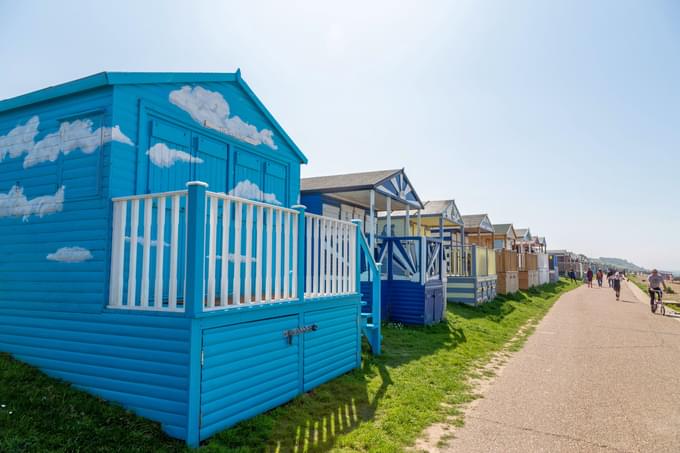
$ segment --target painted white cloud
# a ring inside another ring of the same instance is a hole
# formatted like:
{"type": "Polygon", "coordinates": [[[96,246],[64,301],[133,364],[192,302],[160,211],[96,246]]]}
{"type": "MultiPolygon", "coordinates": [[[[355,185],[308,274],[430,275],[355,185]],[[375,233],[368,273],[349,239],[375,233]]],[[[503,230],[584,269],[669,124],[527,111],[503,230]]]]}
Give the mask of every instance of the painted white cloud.
{"type": "Polygon", "coordinates": [[[23,221],[27,221],[31,215],[36,215],[40,217],[62,211],[64,199],[65,186],[61,186],[54,195],[50,195],[40,196],[29,200],[23,193],[23,188],[15,184],[7,194],[0,193],[0,218],[5,217],[22,217],[23,221]]]}
{"type": "Polygon", "coordinates": [[[0,135],[0,162],[8,155],[12,158],[18,157],[24,153],[28,153],[34,146],[34,140],[39,132],[39,116],[34,116],[22,125],[18,125],[6,135],[0,135]]]}
{"type": "Polygon", "coordinates": [[[203,163],[204,161],[200,158],[193,156],[187,152],[170,148],[165,143],[157,143],[148,150],[147,154],[152,162],[159,167],[165,168],[173,166],[176,162],[197,163],[203,163]]]}
{"type": "MultiPolygon", "coordinates": [[[[137,240],[138,245],[143,245],[144,243],[144,238],[143,236],[139,236],[138,235],[137,240]]],[[[150,242],[150,246],[153,247],[157,247],[158,243],[158,241],[152,239],[150,242]]],[[[132,239],[128,236],[125,236],[125,241],[129,243],[132,239]]],[[[170,247],[170,244],[166,242],[163,242],[163,246],[166,247],[170,247]]]]}
{"type": "Polygon", "coordinates": [[[254,126],[245,122],[238,116],[230,116],[230,106],[221,93],[205,89],[200,86],[184,86],[180,89],[172,91],[169,96],[169,101],[185,111],[196,121],[207,127],[213,128],[238,139],[254,145],[264,144],[276,151],[277,147],[273,139],[273,132],[268,129],[259,130],[254,126]]]}
{"type": "Polygon", "coordinates": [[[230,195],[253,200],[262,200],[268,203],[279,205],[283,204],[277,200],[275,194],[271,193],[264,193],[258,186],[258,185],[248,180],[245,180],[238,183],[229,193],[230,195]]]}
{"type": "Polygon", "coordinates": [[[89,260],[93,258],[92,254],[87,248],[77,247],[64,247],[60,248],[55,252],[47,255],[47,259],[53,261],[69,263],[77,263],[89,260]]]}
{"type": "Polygon", "coordinates": [[[67,155],[78,148],[85,154],[93,153],[99,146],[109,142],[114,141],[129,145],[133,145],[132,141],[122,133],[119,126],[94,128],[91,119],[76,120],[71,122],[62,122],[58,131],[46,135],[36,143],[35,138],[38,134],[40,121],[38,116],[34,116],[25,123],[14,128],[6,136],[0,136],[0,162],[6,157],[15,158],[25,154],[23,166],[28,168],[44,162],[55,162],[61,154],[67,155]]]}

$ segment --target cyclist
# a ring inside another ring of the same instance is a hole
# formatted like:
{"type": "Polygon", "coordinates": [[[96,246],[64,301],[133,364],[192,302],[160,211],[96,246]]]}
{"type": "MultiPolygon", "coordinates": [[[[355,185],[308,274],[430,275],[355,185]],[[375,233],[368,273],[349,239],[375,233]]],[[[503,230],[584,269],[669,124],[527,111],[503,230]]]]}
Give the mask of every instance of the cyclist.
{"type": "Polygon", "coordinates": [[[663,277],[658,273],[657,269],[653,269],[651,274],[647,277],[648,285],[648,292],[650,296],[650,305],[654,305],[655,301],[655,297],[658,293],[659,300],[662,296],[662,286],[665,291],[666,287],[665,282],[663,277]]]}

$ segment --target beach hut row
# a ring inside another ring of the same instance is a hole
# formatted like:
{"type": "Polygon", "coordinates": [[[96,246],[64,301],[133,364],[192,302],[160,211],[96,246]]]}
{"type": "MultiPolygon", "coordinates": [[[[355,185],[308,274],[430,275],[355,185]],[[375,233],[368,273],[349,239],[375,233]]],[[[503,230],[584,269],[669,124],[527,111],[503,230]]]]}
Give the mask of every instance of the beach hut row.
{"type": "Polygon", "coordinates": [[[301,179],[300,168],[308,159],[237,72],[225,74],[187,73],[101,73],[0,102],[0,317],[0,350],[78,387],[159,423],[165,432],[194,446],[217,432],[281,404],[361,365],[362,342],[366,340],[373,354],[381,354],[382,322],[427,325],[444,320],[447,301],[476,305],[504,294],[548,282],[550,275],[545,239],[510,224],[494,225],[486,214],[461,215],[455,200],[422,201],[403,169],[366,172],[301,179]]]}
{"type": "MultiPolygon", "coordinates": [[[[509,294],[558,280],[557,272],[551,272],[545,237],[532,235],[528,228],[517,229],[511,224],[493,224],[487,213],[462,215],[454,199],[425,201],[421,199],[403,169],[396,169],[303,178],[301,182],[301,202],[309,212],[337,219],[361,219],[368,244],[381,271],[381,296],[380,307],[382,319],[406,324],[427,325],[439,322],[444,318],[446,302],[477,305],[493,299],[498,294],[509,294]]],[[[362,288],[367,312],[376,303],[364,281],[362,288]]]]}

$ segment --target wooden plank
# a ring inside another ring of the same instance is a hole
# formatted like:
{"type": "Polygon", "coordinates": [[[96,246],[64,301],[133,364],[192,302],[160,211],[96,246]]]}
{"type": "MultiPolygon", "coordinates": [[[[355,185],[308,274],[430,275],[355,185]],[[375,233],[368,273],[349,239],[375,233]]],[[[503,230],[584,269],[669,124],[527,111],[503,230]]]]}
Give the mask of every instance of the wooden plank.
{"type": "MultiPolygon", "coordinates": [[[[150,278],[149,274],[150,260],[151,236],[153,199],[149,198],[144,200],[144,218],[143,233],[144,237],[143,242],[142,271],[140,297],[140,305],[143,307],[149,307],[149,290],[150,278]]],[[[163,244],[157,244],[157,247],[161,247],[163,244]]]]}
{"type": "Polygon", "coordinates": [[[305,215],[305,219],[301,219],[306,223],[305,227],[306,237],[306,246],[305,273],[306,271],[305,280],[305,295],[312,293],[312,272],[312,241],[314,218],[305,215]]]}
{"type": "Polygon", "coordinates": [[[292,285],[292,289],[291,298],[298,298],[298,254],[299,253],[298,246],[298,224],[299,214],[297,213],[295,214],[291,214],[292,218],[292,270],[291,275],[292,285]]]}
{"type": "Polygon", "coordinates": [[[274,252],[275,260],[274,289],[274,299],[277,300],[281,297],[281,263],[282,232],[283,226],[283,212],[276,210],[276,219],[277,217],[276,226],[275,253],[274,252]]]}
{"type": "Polygon", "coordinates": [[[157,205],[157,241],[155,275],[154,298],[154,308],[160,308],[163,306],[164,262],[165,221],[166,197],[159,197],[157,205]]]}
{"type": "Polygon", "coordinates": [[[129,254],[128,277],[128,289],[127,306],[131,307],[136,305],[136,280],[137,258],[138,225],[139,221],[139,200],[136,199],[131,201],[130,241],[129,254]]]}
{"type": "Polygon", "coordinates": [[[290,271],[290,253],[291,213],[284,213],[284,229],[283,252],[284,257],[283,268],[283,290],[282,294],[284,299],[290,298],[290,278],[291,280],[290,271]]]}
{"type": "Polygon", "coordinates": [[[245,224],[246,232],[245,250],[244,254],[245,258],[244,263],[244,289],[243,291],[244,303],[251,303],[252,284],[252,264],[253,260],[252,245],[253,219],[253,205],[249,203],[246,206],[246,220],[245,224]]]}
{"type": "Polygon", "coordinates": [[[313,262],[313,276],[312,274],[313,281],[312,294],[315,296],[319,294],[319,265],[321,244],[319,239],[320,237],[320,220],[317,218],[313,218],[313,228],[314,232],[313,245],[314,249],[313,262]]]}
{"type": "Polygon", "coordinates": [[[262,250],[263,242],[263,216],[264,208],[261,206],[257,206],[256,217],[257,215],[256,224],[256,242],[255,271],[255,302],[258,303],[262,301],[262,262],[263,248],[262,250]]]}
{"type": "Polygon", "coordinates": [[[274,220],[273,213],[273,208],[269,207],[265,209],[267,213],[266,224],[267,225],[266,232],[266,257],[265,270],[266,268],[265,277],[265,301],[270,301],[272,298],[272,272],[273,264],[272,260],[273,248],[273,239],[274,231],[273,224],[274,220]]]}
{"type": "Polygon", "coordinates": [[[234,237],[234,251],[233,255],[234,259],[234,273],[232,282],[233,294],[233,303],[237,305],[241,303],[241,278],[240,274],[241,258],[242,249],[241,251],[242,219],[242,213],[243,203],[238,201],[234,203],[235,214],[234,229],[235,232],[234,237]]]}
{"type": "Polygon", "coordinates": [[[207,307],[211,308],[215,307],[216,279],[215,273],[216,263],[216,250],[218,206],[218,199],[210,196],[209,201],[208,222],[209,226],[208,245],[208,258],[207,281],[207,299],[205,302],[207,307]]]}
{"type": "Polygon", "coordinates": [[[224,307],[228,305],[228,296],[229,282],[228,278],[229,274],[229,259],[230,233],[231,201],[227,199],[223,199],[222,220],[222,239],[221,262],[221,282],[220,305],[224,307]]]}
{"type": "Polygon", "coordinates": [[[171,220],[171,233],[170,252],[169,275],[168,302],[168,309],[173,311],[176,307],[177,297],[177,268],[179,243],[178,236],[179,227],[180,195],[172,195],[171,220]]]}
{"type": "Polygon", "coordinates": [[[319,242],[319,258],[318,291],[317,295],[324,295],[326,292],[326,274],[325,270],[326,264],[326,227],[327,219],[320,219],[319,242]]]}
{"type": "Polygon", "coordinates": [[[122,306],[123,292],[124,259],[125,243],[125,231],[127,212],[127,201],[114,202],[113,226],[112,239],[113,237],[111,264],[110,289],[109,305],[118,307],[122,306]]]}

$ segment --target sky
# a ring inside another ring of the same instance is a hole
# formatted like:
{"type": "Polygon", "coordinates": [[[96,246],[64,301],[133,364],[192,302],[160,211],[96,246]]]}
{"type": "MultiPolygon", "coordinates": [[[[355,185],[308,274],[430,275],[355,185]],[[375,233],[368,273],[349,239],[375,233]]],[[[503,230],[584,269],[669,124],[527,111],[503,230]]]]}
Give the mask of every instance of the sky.
{"type": "Polygon", "coordinates": [[[622,257],[646,267],[680,270],[680,198],[678,194],[680,163],[680,2],[669,0],[435,1],[249,2],[211,1],[0,1],[0,100],[101,71],[161,71],[232,72],[239,67],[246,81],[309,159],[302,176],[310,176],[403,167],[422,200],[454,198],[463,214],[488,213],[493,223],[510,223],[547,238],[549,248],[564,248],[591,256],[622,257]]]}

